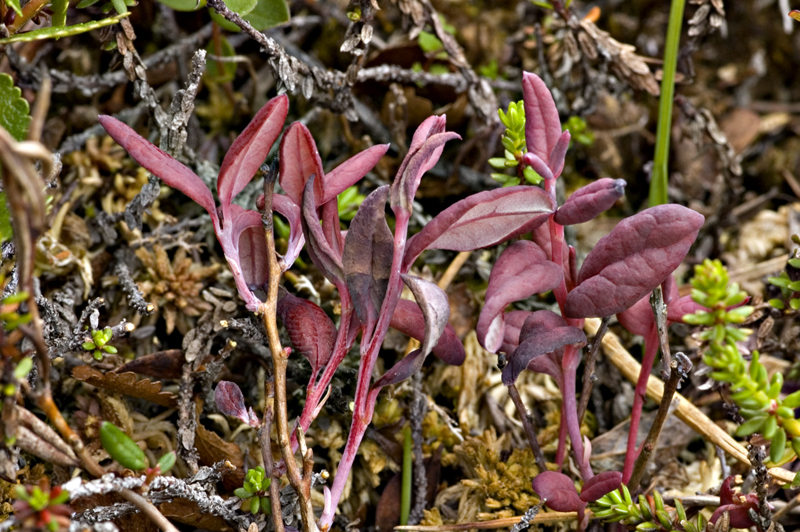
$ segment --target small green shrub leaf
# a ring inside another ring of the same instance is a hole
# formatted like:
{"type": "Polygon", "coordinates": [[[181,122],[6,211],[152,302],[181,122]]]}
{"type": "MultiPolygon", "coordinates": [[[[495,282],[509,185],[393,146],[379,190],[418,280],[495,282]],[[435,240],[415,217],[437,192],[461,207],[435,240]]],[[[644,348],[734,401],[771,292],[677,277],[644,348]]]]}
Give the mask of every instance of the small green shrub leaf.
{"type": "Polygon", "coordinates": [[[29,32],[16,34],[0,40],[0,45],[10,44],[16,42],[28,42],[37,40],[58,38],[72,36],[115,24],[124,18],[130,15],[130,13],[125,13],[97,21],[93,21],[64,27],[51,27],[34,30],[29,32]]]}
{"type": "Polygon", "coordinates": [[[146,458],[144,453],[139,447],[128,435],[111,423],[104,421],[101,426],[100,431],[100,435],[101,443],[103,447],[113,459],[123,466],[129,469],[138,471],[146,468],[146,458]]]}

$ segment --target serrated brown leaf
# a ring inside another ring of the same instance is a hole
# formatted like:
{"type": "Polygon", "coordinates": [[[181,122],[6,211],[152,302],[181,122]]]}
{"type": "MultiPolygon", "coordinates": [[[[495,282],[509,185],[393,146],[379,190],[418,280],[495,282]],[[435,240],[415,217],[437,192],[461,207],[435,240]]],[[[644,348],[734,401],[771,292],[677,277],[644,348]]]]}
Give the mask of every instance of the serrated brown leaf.
{"type": "Polygon", "coordinates": [[[182,374],[182,367],[185,361],[184,355],[182,349],[169,349],[171,350],[160,351],[147,355],[143,356],[131,361],[116,369],[113,373],[122,374],[128,372],[132,372],[152,377],[158,378],[179,379],[182,374]]]}
{"type": "Polygon", "coordinates": [[[196,430],[195,447],[199,456],[201,464],[206,466],[210,466],[218,462],[227,460],[237,468],[235,470],[223,476],[223,485],[228,489],[232,490],[242,486],[245,477],[245,473],[243,468],[244,462],[242,452],[238,445],[224,440],[216,433],[208,430],[199,423],[196,430]]]}
{"type": "Polygon", "coordinates": [[[168,408],[177,408],[177,399],[174,394],[167,392],[161,392],[162,386],[160,382],[153,382],[148,379],[137,380],[136,376],[133,372],[104,374],[97,370],[88,366],[78,366],[72,370],[72,375],[75,379],[106,390],[146,400],[168,408]]]}

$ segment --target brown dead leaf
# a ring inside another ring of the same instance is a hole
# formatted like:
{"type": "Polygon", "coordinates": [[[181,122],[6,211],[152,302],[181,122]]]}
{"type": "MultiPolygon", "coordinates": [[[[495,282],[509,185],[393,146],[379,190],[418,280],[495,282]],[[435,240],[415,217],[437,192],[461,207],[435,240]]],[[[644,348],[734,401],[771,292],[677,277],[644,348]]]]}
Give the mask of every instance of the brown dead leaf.
{"type": "Polygon", "coordinates": [[[738,154],[755,140],[759,133],[759,126],[761,122],[760,116],[751,110],[740,108],[735,109],[720,121],[720,127],[737,154],[738,154]]]}
{"type": "Polygon", "coordinates": [[[214,532],[233,532],[233,529],[229,526],[225,520],[218,516],[211,514],[202,512],[197,504],[190,500],[182,498],[177,498],[172,501],[163,503],[159,505],[159,509],[165,516],[185,525],[189,525],[195,529],[208,530],[214,532]]]}
{"type": "Polygon", "coordinates": [[[196,431],[195,446],[197,451],[202,465],[210,466],[218,462],[227,460],[237,468],[235,470],[223,476],[223,485],[228,489],[232,490],[240,487],[244,481],[245,475],[243,467],[244,461],[241,449],[236,444],[223,440],[217,433],[208,430],[198,422],[196,431]]]}
{"type": "Polygon", "coordinates": [[[143,356],[125,364],[113,372],[120,374],[127,372],[132,372],[156,378],[180,379],[182,374],[182,367],[185,362],[183,351],[180,349],[170,349],[143,356]]]}
{"type": "Polygon", "coordinates": [[[88,366],[78,366],[72,370],[72,376],[78,380],[94,386],[118,393],[147,400],[159,405],[169,408],[175,408],[177,404],[177,399],[173,393],[161,392],[161,382],[153,382],[148,379],[137,380],[136,376],[133,372],[121,373],[112,373],[104,374],[97,370],[88,366]]]}

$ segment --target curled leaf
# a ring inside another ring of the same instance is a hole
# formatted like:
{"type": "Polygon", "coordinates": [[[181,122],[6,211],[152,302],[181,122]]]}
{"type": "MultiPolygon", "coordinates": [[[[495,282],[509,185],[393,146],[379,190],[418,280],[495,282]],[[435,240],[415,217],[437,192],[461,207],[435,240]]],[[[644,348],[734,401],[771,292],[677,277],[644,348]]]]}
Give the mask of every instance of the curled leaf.
{"type": "Polygon", "coordinates": [[[341,283],[344,279],[343,266],[340,258],[332,249],[325,237],[317,215],[316,203],[314,190],[316,177],[312,175],[306,183],[303,195],[302,212],[302,221],[303,231],[307,244],[306,248],[313,262],[333,284],[341,283]]]}
{"type": "MultiPolygon", "coordinates": [[[[391,318],[390,326],[395,329],[422,342],[425,336],[425,319],[422,311],[414,301],[400,299],[391,318]]],[[[453,328],[447,324],[432,351],[438,358],[451,365],[461,365],[465,358],[465,350],[453,328]]]]}
{"type": "Polygon", "coordinates": [[[437,343],[448,323],[450,312],[449,301],[444,291],[435,284],[413,276],[402,274],[401,278],[412,292],[418,305],[422,311],[425,321],[425,333],[421,348],[424,358],[437,343]]]}
{"type": "Polygon", "coordinates": [[[521,240],[510,245],[500,256],[492,269],[485,298],[485,304],[480,314],[476,329],[479,341],[488,351],[495,353],[500,347],[504,337],[504,310],[511,302],[525,299],[535,294],[547,292],[557,287],[563,277],[563,270],[554,263],[549,261],[543,251],[533,242],[521,240]]]}
{"type": "Polygon", "coordinates": [[[407,379],[421,369],[426,357],[421,349],[417,349],[407,355],[393,366],[374,382],[371,388],[374,390],[379,390],[383,387],[401,382],[407,379]]]}
{"type": "Polygon", "coordinates": [[[602,317],[621,312],[631,306],[665,280],[683,260],[703,223],[705,217],[681,205],[669,204],[650,208],[620,222],[610,234],[602,238],[587,257],[579,273],[578,286],[568,294],[564,314],[570,318],[602,317]]]}
{"type": "Polygon", "coordinates": [[[553,471],[540,472],[532,481],[532,486],[534,491],[540,498],[545,499],[547,507],[553,510],[561,512],[568,512],[577,511],[584,508],[585,504],[578,495],[576,489],[572,480],[564,474],[553,471]]]}
{"type": "Polygon", "coordinates": [[[556,212],[554,218],[555,222],[562,225],[570,225],[584,223],[593,219],[614,205],[617,200],[623,196],[626,182],[621,179],[602,178],[577,190],[566,201],[556,212]]]}
{"type": "Polygon", "coordinates": [[[393,258],[394,240],[385,218],[384,210],[390,187],[386,185],[375,190],[363,201],[351,223],[345,239],[342,262],[345,280],[359,318],[366,328],[366,335],[370,336],[376,322],[387,291],[393,258]]]}

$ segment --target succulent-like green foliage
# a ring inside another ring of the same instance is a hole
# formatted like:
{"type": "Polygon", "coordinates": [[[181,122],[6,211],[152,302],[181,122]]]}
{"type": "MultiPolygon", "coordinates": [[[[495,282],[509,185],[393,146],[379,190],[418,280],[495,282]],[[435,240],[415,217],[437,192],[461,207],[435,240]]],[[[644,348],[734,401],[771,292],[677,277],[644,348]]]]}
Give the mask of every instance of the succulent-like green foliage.
{"type": "Polygon", "coordinates": [[[68,491],[56,487],[49,491],[44,490],[38,486],[28,487],[21,485],[15,485],[15,492],[17,499],[13,505],[16,521],[25,525],[30,525],[53,532],[57,531],[65,523],[70,521],[66,518],[71,515],[72,511],[65,503],[69,500],[70,495],[68,491]]]}
{"type": "Polygon", "coordinates": [[[769,380],[765,366],[760,363],[758,352],[754,352],[748,367],[735,343],[747,338],[750,330],[737,328],[754,310],[749,306],[738,306],[746,300],[747,296],[736,283],[730,283],[727,271],[719,260],[707,260],[695,268],[692,296],[695,302],[710,310],[700,310],[684,317],[684,322],[706,327],[698,336],[706,345],[703,362],[714,369],[710,377],[731,387],[731,395],[745,421],[736,432],[740,436],[748,436],[757,432],[771,441],[770,459],[777,463],[783,459],[788,441],[794,453],[800,455],[800,422],[794,418],[794,408],[800,407],[800,391],[781,399],[780,395],[783,384],[783,376],[778,372],[769,380]]]}
{"type": "Polygon", "coordinates": [[[264,468],[261,466],[248,470],[242,487],[235,490],[234,494],[242,500],[241,510],[245,511],[249,511],[253,514],[257,514],[261,510],[267,514],[271,514],[271,506],[269,497],[267,495],[269,487],[271,483],[271,478],[267,477],[264,468]]]}
{"type": "MultiPolygon", "coordinates": [[[[501,139],[504,149],[504,157],[491,158],[488,163],[495,169],[501,171],[508,169],[514,169],[515,176],[504,173],[491,173],[493,178],[506,186],[512,186],[519,185],[521,181],[519,174],[520,162],[523,156],[527,151],[525,136],[525,116],[524,101],[510,102],[507,113],[498,108],[498,114],[502,123],[507,127],[501,139]]],[[[525,166],[522,175],[529,184],[538,185],[543,179],[529,166],[525,166]]]]}
{"type": "Polygon", "coordinates": [[[654,490],[652,500],[640,496],[635,503],[626,485],[622,485],[619,489],[611,492],[589,505],[595,517],[607,523],[620,522],[629,528],[641,532],[671,532],[675,531],[696,532],[703,532],[706,528],[706,519],[699,513],[695,522],[690,522],[681,502],[676,499],[674,512],[668,511],[659,492],[654,490]]]}
{"type": "MultiPolygon", "coordinates": [[[[800,251],[795,250],[792,257],[788,260],[787,271],[783,271],[778,277],[771,277],[768,279],[769,283],[780,288],[782,298],[773,298],[768,303],[773,307],[781,310],[785,310],[787,303],[791,310],[795,311],[800,309],[800,281],[793,279],[789,272],[800,270],[800,256],[797,255],[800,251]]],[[[796,235],[792,235],[792,239],[795,244],[800,244],[800,236],[796,235]]]]}
{"type": "Polygon", "coordinates": [[[107,344],[113,338],[113,332],[110,327],[106,327],[102,330],[95,330],[91,332],[91,340],[87,340],[82,345],[83,349],[91,353],[96,360],[102,360],[104,353],[113,354],[117,354],[117,349],[113,346],[107,344]]]}

